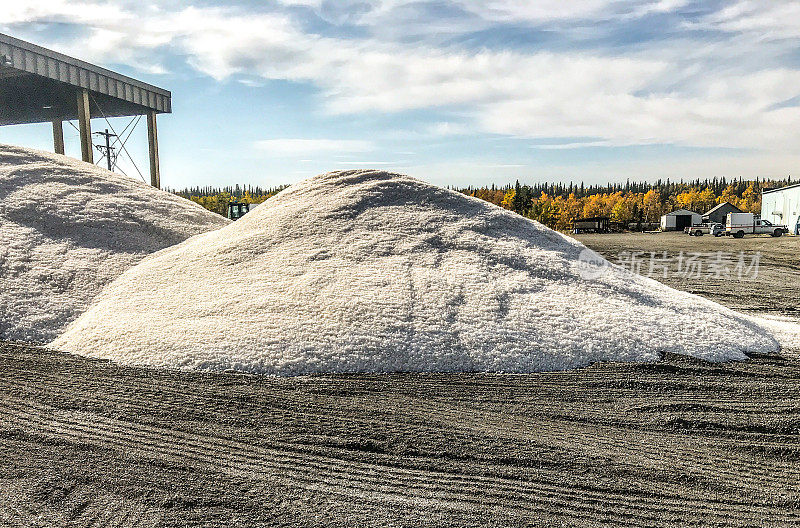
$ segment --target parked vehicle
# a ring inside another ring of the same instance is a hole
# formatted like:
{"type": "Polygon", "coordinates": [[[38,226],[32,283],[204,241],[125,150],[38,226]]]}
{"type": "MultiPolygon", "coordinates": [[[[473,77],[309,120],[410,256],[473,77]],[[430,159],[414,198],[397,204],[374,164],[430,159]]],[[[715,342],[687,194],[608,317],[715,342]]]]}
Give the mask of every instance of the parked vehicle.
{"type": "Polygon", "coordinates": [[[232,201],[228,205],[228,210],[227,217],[232,220],[237,220],[242,217],[249,212],[256,208],[259,204],[244,203],[240,202],[232,201]]]}
{"type": "Polygon", "coordinates": [[[774,237],[779,237],[789,232],[788,227],[784,225],[773,224],[767,220],[758,218],[752,213],[728,213],[726,223],[725,234],[737,238],[742,238],[746,234],[769,234],[774,237]]]}
{"type": "Polygon", "coordinates": [[[685,232],[692,236],[703,236],[705,233],[717,237],[721,236],[725,234],[725,227],[719,223],[703,223],[686,228],[685,232]]]}

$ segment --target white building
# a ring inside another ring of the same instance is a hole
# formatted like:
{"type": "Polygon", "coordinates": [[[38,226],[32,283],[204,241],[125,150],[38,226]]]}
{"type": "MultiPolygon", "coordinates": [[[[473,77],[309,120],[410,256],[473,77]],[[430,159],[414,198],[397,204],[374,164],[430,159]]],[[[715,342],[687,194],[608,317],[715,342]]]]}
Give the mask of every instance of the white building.
{"type": "Polygon", "coordinates": [[[800,184],[795,184],[783,188],[763,191],[762,195],[761,218],[769,221],[775,224],[780,224],[787,225],[791,234],[800,234],[800,184]]]}
{"type": "Polygon", "coordinates": [[[661,217],[661,231],[683,231],[685,227],[690,227],[694,225],[702,223],[702,216],[695,212],[683,209],[680,209],[666,214],[661,217]]]}

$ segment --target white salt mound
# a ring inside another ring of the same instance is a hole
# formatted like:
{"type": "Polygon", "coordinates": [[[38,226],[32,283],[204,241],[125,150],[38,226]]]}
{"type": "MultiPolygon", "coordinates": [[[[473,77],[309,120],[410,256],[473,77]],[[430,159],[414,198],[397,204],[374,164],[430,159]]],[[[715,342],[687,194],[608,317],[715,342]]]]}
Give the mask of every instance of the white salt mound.
{"type": "Polygon", "coordinates": [[[586,248],[577,241],[493,205],[404,176],[374,171],[348,171],[321,175],[290,187],[239,221],[220,230],[200,235],[146,259],[106,288],[89,309],[52,346],[66,351],[137,365],[239,371],[285,375],[334,372],[475,371],[527,372],[580,367],[596,361],[652,361],[667,351],[717,361],[745,358],[744,352],[776,352],[780,346],[768,332],[730,309],[610,265],[596,278],[587,278],[580,255],[586,248]]]}
{"type": "Polygon", "coordinates": [[[796,318],[769,314],[753,315],[747,315],[747,317],[758,325],[770,331],[780,344],[781,350],[781,355],[795,359],[800,358],[800,321],[796,318]]]}
{"type": "Polygon", "coordinates": [[[0,145],[0,339],[39,342],[49,342],[86,309],[103,287],[147,255],[180,242],[193,235],[223,226],[229,222],[193,203],[134,180],[67,157],[23,148],[0,145]]]}

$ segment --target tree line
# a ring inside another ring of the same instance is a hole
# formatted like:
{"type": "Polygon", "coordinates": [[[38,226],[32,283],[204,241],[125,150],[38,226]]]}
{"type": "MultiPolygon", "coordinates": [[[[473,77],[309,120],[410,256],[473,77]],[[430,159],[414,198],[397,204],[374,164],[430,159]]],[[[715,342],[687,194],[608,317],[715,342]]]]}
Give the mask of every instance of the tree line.
{"type": "Polygon", "coordinates": [[[522,186],[518,181],[512,186],[470,187],[453,189],[464,194],[485,200],[542,223],[554,229],[568,230],[576,219],[602,216],[623,224],[657,224],[662,215],[676,209],[688,209],[702,214],[721,203],[729,202],[744,211],[759,213],[761,206],[761,192],[766,189],[777,188],[792,184],[791,178],[780,180],[728,180],[724,177],[703,180],[685,181],[630,182],[614,184],[585,186],[584,184],[542,183],[522,186]]]}
{"type": "MultiPolygon", "coordinates": [[[[623,224],[639,223],[656,224],[662,215],[676,209],[689,209],[702,214],[716,205],[728,201],[744,211],[759,213],[761,205],[761,192],[766,189],[778,188],[794,183],[791,178],[776,180],[760,180],[728,179],[722,178],[686,181],[659,180],[655,182],[640,182],[610,183],[606,185],[586,185],[582,183],[544,183],[507,185],[503,186],[452,188],[458,192],[490,202],[559,230],[567,230],[577,218],[604,216],[623,224]]],[[[289,186],[285,185],[271,188],[235,185],[226,187],[197,187],[170,191],[226,217],[228,202],[261,203],[289,186]]]]}
{"type": "Polygon", "coordinates": [[[167,189],[168,191],[197,203],[207,209],[223,216],[227,216],[228,204],[232,202],[238,202],[252,204],[262,203],[282,190],[289,186],[285,185],[272,188],[265,188],[250,185],[242,186],[238,185],[219,188],[210,186],[202,187],[187,188],[180,190],[167,189]]]}

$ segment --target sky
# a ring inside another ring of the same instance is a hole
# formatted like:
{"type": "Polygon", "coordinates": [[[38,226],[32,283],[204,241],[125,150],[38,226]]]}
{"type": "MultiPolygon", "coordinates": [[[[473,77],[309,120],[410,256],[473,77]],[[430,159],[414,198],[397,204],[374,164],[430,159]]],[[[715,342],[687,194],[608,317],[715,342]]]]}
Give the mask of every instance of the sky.
{"type": "MultiPolygon", "coordinates": [[[[292,0],[231,2],[154,0],[29,0],[5,6],[0,31],[143,80],[173,92],[173,114],[159,116],[162,185],[174,188],[247,184],[269,187],[295,182],[328,170],[377,168],[409,174],[440,185],[464,186],[551,181],[599,183],[635,180],[797,176],[800,154],[800,2],[761,0],[484,0],[292,0]]],[[[0,127],[0,142],[52,150],[50,124],[0,127]]],[[[132,177],[147,176],[146,128],[142,121],[133,132],[128,148],[136,166],[127,159],[119,167],[132,177]]],[[[67,155],[80,156],[77,129],[65,124],[67,155]]],[[[111,119],[111,127],[120,132],[130,119],[111,119]]],[[[95,131],[108,127],[98,118],[92,124],[95,131]]]]}

